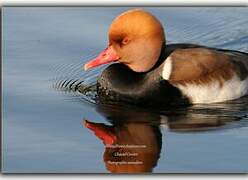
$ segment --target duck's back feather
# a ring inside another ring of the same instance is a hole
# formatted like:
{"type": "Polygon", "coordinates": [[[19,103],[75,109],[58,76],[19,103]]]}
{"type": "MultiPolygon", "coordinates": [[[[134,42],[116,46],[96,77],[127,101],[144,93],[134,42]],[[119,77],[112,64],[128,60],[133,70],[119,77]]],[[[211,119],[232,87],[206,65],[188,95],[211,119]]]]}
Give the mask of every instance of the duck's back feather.
{"type": "Polygon", "coordinates": [[[248,93],[248,56],[247,54],[235,51],[220,50],[200,47],[196,48],[178,49],[174,51],[166,58],[165,62],[161,66],[163,67],[162,74],[163,78],[168,81],[173,85],[181,90],[184,95],[191,99],[192,103],[208,103],[219,102],[238,98],[248,93]]]}

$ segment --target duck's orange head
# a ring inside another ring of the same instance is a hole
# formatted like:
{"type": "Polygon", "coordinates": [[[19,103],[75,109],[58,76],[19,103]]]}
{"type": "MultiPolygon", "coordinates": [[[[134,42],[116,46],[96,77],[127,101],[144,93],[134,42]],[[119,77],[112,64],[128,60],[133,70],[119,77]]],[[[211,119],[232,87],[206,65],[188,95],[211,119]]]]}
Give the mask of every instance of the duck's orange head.
{"type": "Polygon", "coordinates": [[[150,13],[144,10],[140,9],[133,9],[135,10],[130,10],[123,13],[114,19],[109,29],[109,45],[104,51],[99,54],[100,55],[83,66],[85,70],[104,64],[112,62],[117,61],[126,65],[131,69],[136,72],[145,72],[150,70],[154,66],[158,59],[160,55],[162,46],[165,41],[165,37],[163,28],[160,22],[150,13]]]}

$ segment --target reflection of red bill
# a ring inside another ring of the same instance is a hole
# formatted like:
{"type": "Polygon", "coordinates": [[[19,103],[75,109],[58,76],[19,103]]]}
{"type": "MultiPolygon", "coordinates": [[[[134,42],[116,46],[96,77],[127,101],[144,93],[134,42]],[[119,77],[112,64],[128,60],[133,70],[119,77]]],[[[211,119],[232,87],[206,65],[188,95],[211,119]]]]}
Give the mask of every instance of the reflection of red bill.
{"type": "Polygon", "coordinates": [[[83,123],[85,127],[93,131],[98,138],[102,140],[105,145],[110,145],[114,144],[114,143],[116,140],[117,139],[115,135],[112,133],[107,125],[100,123],[95,123],[85,120],[84,119],[83,123]]]}
{"type": "Polygon", "coordinates": [[[94,59],[89,61],[89,62],[84,65],[84,70],[87,70],[98,66],[112,62],[117,61],[119,58],[116,53],[113,49],[113,48],[111,45],[109,46],[103,51],[94,59]]]}

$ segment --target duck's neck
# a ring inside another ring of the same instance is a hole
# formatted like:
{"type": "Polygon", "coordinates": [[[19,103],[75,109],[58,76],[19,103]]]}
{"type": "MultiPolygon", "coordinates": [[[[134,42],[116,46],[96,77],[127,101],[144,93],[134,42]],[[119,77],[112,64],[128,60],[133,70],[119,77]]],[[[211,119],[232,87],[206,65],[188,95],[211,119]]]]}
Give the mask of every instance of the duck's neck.
{"type": "Polygon", "coordinates": [[[152,71],[160,66],[164,61],[166,57],[166,53],[165,48],[166,44],[165,41],[162,45],[162,46],[161,50],[160,55],[156,63],[148,72],[152,71]]]}

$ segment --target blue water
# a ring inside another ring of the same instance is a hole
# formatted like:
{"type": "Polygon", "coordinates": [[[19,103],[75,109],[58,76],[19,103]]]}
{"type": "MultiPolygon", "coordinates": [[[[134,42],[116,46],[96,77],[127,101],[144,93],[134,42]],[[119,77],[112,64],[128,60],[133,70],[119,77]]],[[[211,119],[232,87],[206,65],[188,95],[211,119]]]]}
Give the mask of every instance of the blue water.
{"type": "MultiPolygon", "coordinates": [[[[107,167],[104,157],[109,151],[99,139],[90,130],[83,126],[82,120],[86,119],[91,122],[102,123],[101,127],[109,126],[118,137],[118,141],[133,144],[141,142],[147,145],[149,151],[134,149],[143,156],[139,158],[151,172],[158,173],[193,172],[200,173],[216,172],[239,173],[247,172],[248,168],[248,98],[246,97],[232,102],[208,105],[201,105],[185,108],[171,110],[158,113],[140,109],[117,107],[100,107],[94,103],[94,84],[98,75],[106,66],[87,72],[82,69],[83,64],[96,55],[107,45],[107,35],[108,27],[115,16],[130,8],[122,7],[76,7],[25,7],[3,7],[3,65],[2,69],[3,81],[3,113],[2,128],[3,132],[2,167],[4,173],[34,173],[51,172],[55,173],[66,172],[87,173],[92,172],[105,173],[119,170],[116,166],[107,167]],[[83,86],[91,88],[82,94],[72,89],[81,81],[83,86]],[[153,159],[153,163],[147,161],[153,159]]],[[[161,7],[153,8],[145,7],[160,19],[165,26],[166,38],[169,43],[185,42],[248,52],[248,8],[234,7],[225,8],[181,7],[161,7]]]]}

